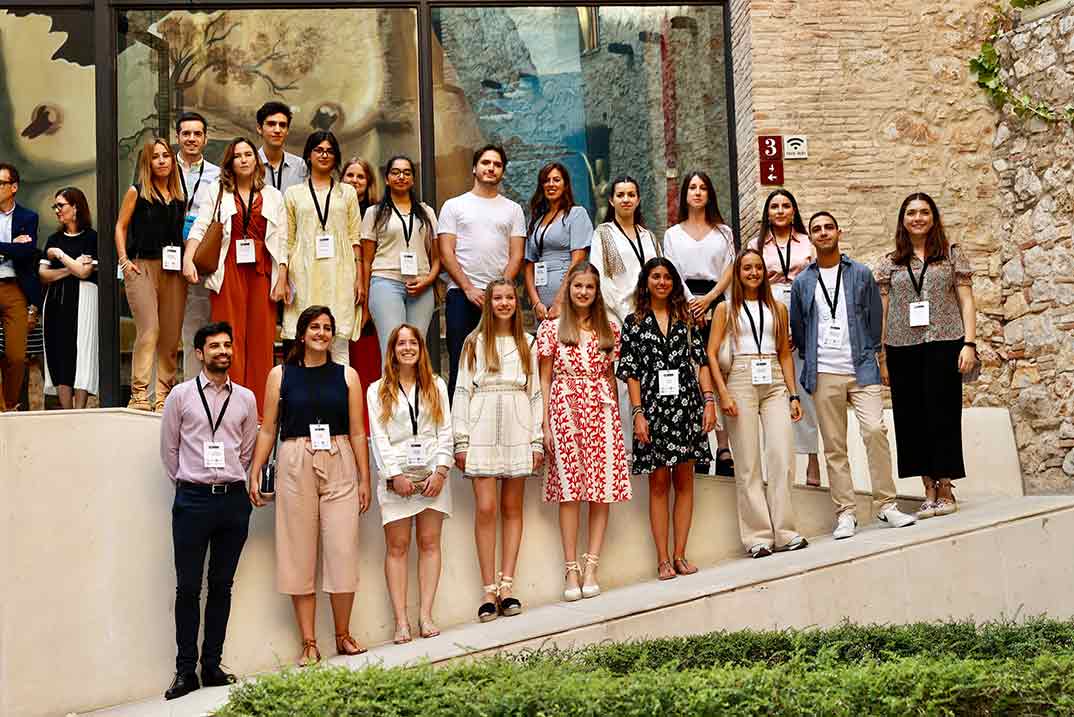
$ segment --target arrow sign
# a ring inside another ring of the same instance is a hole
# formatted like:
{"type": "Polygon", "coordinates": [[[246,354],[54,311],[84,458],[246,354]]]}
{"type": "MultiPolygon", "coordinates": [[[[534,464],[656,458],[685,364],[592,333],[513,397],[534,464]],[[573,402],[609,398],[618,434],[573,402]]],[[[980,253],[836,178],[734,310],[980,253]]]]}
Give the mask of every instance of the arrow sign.
{"type": "Polygon", "coordinates": [[[764,161],[760,162],[760,181],[762,186],[780,186],[784,184],[784,169],[782,160],[774,160],[772,161],[764,161]]]}

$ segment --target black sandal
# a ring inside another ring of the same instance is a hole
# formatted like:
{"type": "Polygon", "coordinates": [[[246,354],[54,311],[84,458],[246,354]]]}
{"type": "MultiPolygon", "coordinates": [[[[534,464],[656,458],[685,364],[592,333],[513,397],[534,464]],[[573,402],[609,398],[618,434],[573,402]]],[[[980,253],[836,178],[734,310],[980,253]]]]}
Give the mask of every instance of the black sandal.
{"type": "MultiPolygon", "coordinates": [[[[516,598],[509,596],[500,600],[499,609],[499,614],[503,616],[515,616],[522,612],[522,603],[516,598]]],[[[502,591],[510,591],[513,586],[513,577],[505,576],[502,573],[497,576],[499,580],[498,593],[502,591]]]]}
{"type": "Polygon", "coordinates": [[[722,448],[717,451],[714,474],[719,476],[734,477],[734,463],[731,452],[728,448],[722,448]],[[721,458],[725,453],[729,457],[721,458]]]}
{"type": "MultiPolygon", "coordinates": [[[[478,610],[478,620],[483,623],[495,620],[498,616],[498,608],[496,600],[481,604],[478,610]]],[[[498,586],[494,584],[483,586],[484,592],[498,597],[498,586]]]]}

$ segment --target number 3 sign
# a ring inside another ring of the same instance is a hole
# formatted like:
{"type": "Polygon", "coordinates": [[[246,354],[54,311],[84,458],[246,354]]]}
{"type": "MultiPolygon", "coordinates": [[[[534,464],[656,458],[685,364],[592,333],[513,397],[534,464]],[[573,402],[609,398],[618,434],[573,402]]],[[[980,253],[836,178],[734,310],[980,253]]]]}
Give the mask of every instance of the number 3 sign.
{"type": "Polygon", "coordinates": [[[777,161],[783,159],[783,139],[781,135],[762,135],[758,137],[759,157],[762,162],[769,161],[777,161]]]}

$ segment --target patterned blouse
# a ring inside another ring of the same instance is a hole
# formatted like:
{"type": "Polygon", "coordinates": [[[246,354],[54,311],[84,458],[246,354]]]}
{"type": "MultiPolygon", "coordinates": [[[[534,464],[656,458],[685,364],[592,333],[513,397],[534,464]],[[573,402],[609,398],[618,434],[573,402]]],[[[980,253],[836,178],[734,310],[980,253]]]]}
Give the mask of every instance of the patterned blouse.
{"type": "Polygon", "coordinates": [[[887,254],[873,272],[882,295],[888,297],[885,345],[904,346],[936,341],[949,341],[961,339],[965,333],[956,291],[956,286],[972,286],[972,268],[958,244],[950,244],[948,257],[940,261],[930,262],[925,274],[920,298],[912,283],[919,280],[925,264],[915,256],[911,257],[909,269],[915,274],[912,281],[905,265],[895,265],[887,254]],[[914,327],[909,326],[910,303],[923,300],[929,302],[929,325],[914,327]]]}

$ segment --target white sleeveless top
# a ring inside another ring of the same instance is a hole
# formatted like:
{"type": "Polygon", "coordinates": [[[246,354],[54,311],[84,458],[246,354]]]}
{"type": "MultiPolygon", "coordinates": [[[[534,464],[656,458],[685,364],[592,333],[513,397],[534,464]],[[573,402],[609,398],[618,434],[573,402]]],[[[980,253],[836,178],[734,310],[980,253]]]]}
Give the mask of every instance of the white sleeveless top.
{"type": "MultiPolygon", "coordinates": [[[[735,352],[741,354],[757,354],[757,344],[746,309],[745,303],[738,313],[738,332],[736,337],[735,352]]],[[[760,306],[763,312],[763,332],[760,354],[777,354],[775,335],[775,320],[767,305],[761,302],[760,306]]],[[[760,328],[760,318],[758,312],[758,301],[748,301],[749,311],[752,316],[754,327],[760,328]]]]}

